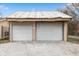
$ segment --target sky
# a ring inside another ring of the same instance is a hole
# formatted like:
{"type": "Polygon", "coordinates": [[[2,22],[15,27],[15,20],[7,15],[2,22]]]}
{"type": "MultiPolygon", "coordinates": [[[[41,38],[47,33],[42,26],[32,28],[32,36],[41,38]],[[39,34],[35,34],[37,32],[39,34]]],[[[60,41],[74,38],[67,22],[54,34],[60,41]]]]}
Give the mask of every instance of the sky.
{"type": "Polygon", "coordinates": [[[64,8],[66,5],[66,3],[0,3],[0,14],[2,14],[2,16],[6,16],[11,14],[18,10],[20,11],[21,10],[56,10],[64,8]]]}

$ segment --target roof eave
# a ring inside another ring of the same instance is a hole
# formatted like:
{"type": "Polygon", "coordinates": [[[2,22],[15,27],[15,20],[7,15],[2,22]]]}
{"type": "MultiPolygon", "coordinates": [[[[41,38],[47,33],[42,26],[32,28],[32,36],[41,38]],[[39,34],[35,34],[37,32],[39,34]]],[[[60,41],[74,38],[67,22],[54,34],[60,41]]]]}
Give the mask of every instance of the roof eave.
{"type": "Polygon", "coordinates": [[[69,21],[73,18],[7,18],[5,19],[9,21],[69,21]],[[38,19],[42,19],[42,20],[36,20],[38,19]],[[24,20],[19,20],[22,19],[24,20]],[[50,20],[47,20],[47,19],[48,19],[50,20]],[[16,19],[18,20],[15,20],[16,19]],[[29,20],[26,20],[27,19],[29,20]],[[45,19],[46,19],[46,20],[44,20],[45,19]],[[56,19],[57,20],[55,20],[55,19],[56,19]]]}

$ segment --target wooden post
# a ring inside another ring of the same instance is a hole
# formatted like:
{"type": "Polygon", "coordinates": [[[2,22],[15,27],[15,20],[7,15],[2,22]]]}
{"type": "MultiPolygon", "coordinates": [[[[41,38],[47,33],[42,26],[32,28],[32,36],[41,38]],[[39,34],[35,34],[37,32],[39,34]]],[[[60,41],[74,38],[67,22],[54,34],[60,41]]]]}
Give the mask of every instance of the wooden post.
{"type": "Polygon", "coordinates": [[[13,40],[13,27],[12,29],[13,25],[12,27],[12,22],[9,22],[9,38],[11,43],[13,40]]]}
{"type": "Polygon", "coordinates": [[[3,38],[3,26],[0,26],[0,38],[3,38]]]}
{"type": "Polygon", "coordinates": [[[1,38],[3,38],[3,34],[4,34],[3,30],[3,26],[1,26],[1,38]]]}
{"type": "Polygon", "coordinates": [[[36,22],[33,22],[32,29],[32,41],[35,41],[36,39],[36,22]]]}
{"type": "Polygon", "coordinates": [[[0,38],[2,38],[2,26],[0,26],[0,38]]]}
{"type": "Polygon", "coordinates": [[[64,41],[67,42],[68,34],[68,22],[64,22],[64,41]]]}

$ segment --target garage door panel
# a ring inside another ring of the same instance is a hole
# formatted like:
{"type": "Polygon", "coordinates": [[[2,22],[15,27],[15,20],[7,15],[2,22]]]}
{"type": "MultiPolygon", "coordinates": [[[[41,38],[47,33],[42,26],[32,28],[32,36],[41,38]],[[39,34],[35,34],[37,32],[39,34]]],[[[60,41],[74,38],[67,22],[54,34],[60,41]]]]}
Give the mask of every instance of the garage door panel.
{"type": "Polygon", "coordinates": [[[37,40],[56,40],[54,41],[58,40],[62,40],[62,24],[60,23],[38,23],[37,26],[37,40]]]}
{"type": "Polygon", "coordinates": [[[31,41],[32,39],[32,24],[13,24],[13,40],[16,41],[31,41]]]}

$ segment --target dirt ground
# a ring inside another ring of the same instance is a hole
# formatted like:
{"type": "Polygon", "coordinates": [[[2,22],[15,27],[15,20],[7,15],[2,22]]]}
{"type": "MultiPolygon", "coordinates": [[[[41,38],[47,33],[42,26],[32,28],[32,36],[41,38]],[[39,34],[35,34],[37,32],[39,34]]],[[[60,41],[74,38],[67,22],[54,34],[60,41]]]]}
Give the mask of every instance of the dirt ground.
{"type": "Polygon", "coordinates": [[[10,42],[8,43],[0,44],[0,56],[79,56],[79,44],[76,44],[68,42],[10,42]]]}

